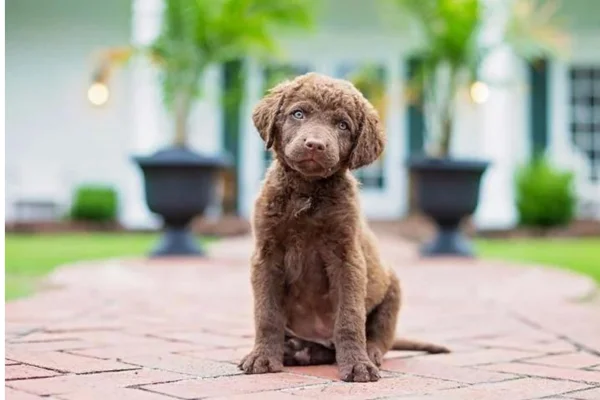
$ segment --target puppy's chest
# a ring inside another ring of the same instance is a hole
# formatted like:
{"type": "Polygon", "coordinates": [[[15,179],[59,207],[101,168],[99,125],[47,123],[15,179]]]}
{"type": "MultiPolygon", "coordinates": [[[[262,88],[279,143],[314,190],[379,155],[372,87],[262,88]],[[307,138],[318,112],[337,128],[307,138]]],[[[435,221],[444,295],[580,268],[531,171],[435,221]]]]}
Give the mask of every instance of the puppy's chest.
{"type": "Polygon", "coordinates": [[[331,220],[332,209],[326,200],[310,197],[296,196],[273,203],[271,208],[267,210],[270,219],[271,237],[282,251],[286,285],[285,307],[287,320],[286,327],[288,334],[325,345],[330,347],[335,321],[336,301],[327,272],[327,264],[324,259],[331,250],[328,245],[335,222],[331,220]]]}
{"type": "Polygon", "coordinates": [[[316,255],[306,254],[306,257],[300,258],[288,256],[285,263],[286,275],[286,287],[285,306],[287,322],[286,327],[288,334],[307,340],[320,343],[326,346],[331,346],[335,321],[336,298],[332,289],[323,261],[316,255]]]}

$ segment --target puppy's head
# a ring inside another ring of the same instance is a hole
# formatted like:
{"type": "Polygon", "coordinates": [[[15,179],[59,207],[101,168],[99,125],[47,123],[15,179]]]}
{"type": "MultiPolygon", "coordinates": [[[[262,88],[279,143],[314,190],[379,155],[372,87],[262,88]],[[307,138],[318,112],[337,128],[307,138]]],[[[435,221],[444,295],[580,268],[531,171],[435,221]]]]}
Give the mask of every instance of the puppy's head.
{"type": "Polygon", "coordinates": [[[273,147],[279,160],[308,178],[325,178],[345,168],[356,169],[371,163],[379,157],[383,150],[385,135],[380,123],[376,110],[350,82],[314,73],[310,73],[298,77],[292,81],[286,81],[274,87],[256,106],[253,113],[253,122],[268,148],[273,147]]]}

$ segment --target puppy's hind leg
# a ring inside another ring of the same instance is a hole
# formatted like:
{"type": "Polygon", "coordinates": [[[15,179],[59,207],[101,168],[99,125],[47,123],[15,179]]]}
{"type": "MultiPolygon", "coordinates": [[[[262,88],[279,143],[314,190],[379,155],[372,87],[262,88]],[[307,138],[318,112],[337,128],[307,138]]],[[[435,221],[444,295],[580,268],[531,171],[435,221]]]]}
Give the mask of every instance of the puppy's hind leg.
{"type": "Polygon", "coordinates": [[[284,366],[301,366],[314,365],[331,364],[335,363],[335,350],[324,346],[320,344],[307,341],[295,337],[287,336],[286,335],[284,353],[284,366]]]}
{"type": "Polygon", "coordinates": [[[384,355],[391,348],[394,343],[396,326],[400,304],[401,295],[399,282],[396,276],[392,272],[390,284],[382,302],[374,309],[370,313],[367,318],[366,326],[367,346],[367,352],[371,360],[375,365],[380,366],[384,355]]]}

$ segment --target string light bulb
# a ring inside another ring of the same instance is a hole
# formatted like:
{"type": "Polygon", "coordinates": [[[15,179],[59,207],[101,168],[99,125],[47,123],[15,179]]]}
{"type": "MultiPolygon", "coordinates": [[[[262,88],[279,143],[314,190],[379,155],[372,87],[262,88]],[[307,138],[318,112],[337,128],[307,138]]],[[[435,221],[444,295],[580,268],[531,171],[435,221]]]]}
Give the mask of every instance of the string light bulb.
{"type": "Polygon", "coordinates": [[[93,82],[88,89],[87,95],[89,102],[95,106],[101,106],[107,103],[110,96],[110,92],[108,87],[105,83],[99,82],[93,82]]]}
{"type": "Polygon", "coordinates": [[[488,100],[489,96],[489,87],[484,83],[480,81],[476,81],[471,85],[470,90],[470,96],[473,102],[477,104],[483,104],[488,100]]]}

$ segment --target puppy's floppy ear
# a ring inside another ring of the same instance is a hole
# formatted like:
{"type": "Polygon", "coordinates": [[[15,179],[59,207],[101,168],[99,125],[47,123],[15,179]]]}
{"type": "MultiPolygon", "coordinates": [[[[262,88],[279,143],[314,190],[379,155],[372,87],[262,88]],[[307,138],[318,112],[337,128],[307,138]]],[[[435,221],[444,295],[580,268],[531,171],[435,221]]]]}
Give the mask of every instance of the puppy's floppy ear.
{"type": "Polygon", "coordinates": [[[266,144],[267,149],[271,148],[274,142],[278,130],[277,121],[284,105],[285,99],[292,86],[292,81],[285,81],[272,88],[260,101],[253,110],[252,118],[253,122],[261,137],[266,144]]]}
{"type": "Polygon", "coordinates": [[[362,109],[362,113],[361,120],[359,124],[357,136],[351,152],[348,165],[350,169],[357,169],[369,164],[377,160],[383,151],[386,139],[384,131],[377,112],[371,104],[366,99],[362,99],[357,106],[362,109]]]}

